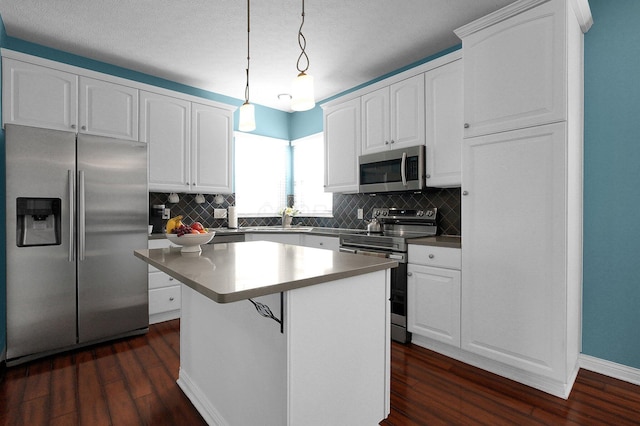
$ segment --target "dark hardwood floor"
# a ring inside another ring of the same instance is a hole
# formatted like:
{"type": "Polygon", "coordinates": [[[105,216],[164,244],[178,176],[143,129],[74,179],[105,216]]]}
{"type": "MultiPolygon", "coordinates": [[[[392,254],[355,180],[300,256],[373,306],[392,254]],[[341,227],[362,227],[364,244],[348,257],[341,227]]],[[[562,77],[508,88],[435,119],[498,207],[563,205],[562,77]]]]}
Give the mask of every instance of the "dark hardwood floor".
{"type": "MultiPolygon", "coordinates": [[[[0,385],[0,425],[201,425],[205,423],[176,384],[179,362],[179,320],[151,325],[148,334],[58,355],[7,369],[5,379],[0,385]]],[[[640,425],[640,387],[591,372],[581,370],[571,395],[566,401],[450,359],[414,345],[405,346],[393,343],[392,350],[391,416],[380,424],[386,426],[429,425],[640,425]]]]}

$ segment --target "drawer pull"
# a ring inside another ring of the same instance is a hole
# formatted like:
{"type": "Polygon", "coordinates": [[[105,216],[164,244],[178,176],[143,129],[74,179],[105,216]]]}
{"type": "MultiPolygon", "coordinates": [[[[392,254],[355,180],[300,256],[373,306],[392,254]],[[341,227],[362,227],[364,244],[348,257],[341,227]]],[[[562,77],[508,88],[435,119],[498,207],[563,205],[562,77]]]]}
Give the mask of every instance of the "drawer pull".
{"type": "Polygon", "coordinates": [[[170,297],[169,300],[170,301],[174,301],[174,297],[170,297]]]}
{"type": "Polygon", "coordinates": [[[173,281],[174,279],[175,278],[171,277],[170,276],[169,281],[173,281]]]}
{"type": "Polygon", "coordinates": [[[430,254],[428,255],[429,259],[434,259],[435,255],[434,257],[434,254],[430,254]]]}

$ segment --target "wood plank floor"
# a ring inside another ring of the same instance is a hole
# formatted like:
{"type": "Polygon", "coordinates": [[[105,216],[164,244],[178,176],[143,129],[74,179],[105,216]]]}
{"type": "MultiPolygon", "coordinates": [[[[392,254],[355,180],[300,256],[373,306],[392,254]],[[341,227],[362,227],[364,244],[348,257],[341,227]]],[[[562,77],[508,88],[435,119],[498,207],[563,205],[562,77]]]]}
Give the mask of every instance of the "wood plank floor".
{"type": "MultiPolygon", "coordinates": [[[[7,369],[5,378],[0,385],[0,425],[202,425],[206,424],[175,383],[179,364],[179,320],[151,325],[148,334],[58,355],[7,369]]],[[[458,362],[414,345],[392,344],[391,416],[380,424],[385,426],[440,425],[640,425],[640,387],[587,371],[581,370],[571,395],[566,401],[458,362]]]]}

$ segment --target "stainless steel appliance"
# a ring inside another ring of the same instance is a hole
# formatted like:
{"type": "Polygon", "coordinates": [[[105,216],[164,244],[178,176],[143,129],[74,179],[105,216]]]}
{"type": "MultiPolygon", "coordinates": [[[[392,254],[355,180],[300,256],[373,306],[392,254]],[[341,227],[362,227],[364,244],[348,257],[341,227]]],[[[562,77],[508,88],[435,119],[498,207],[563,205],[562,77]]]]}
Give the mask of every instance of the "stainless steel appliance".
{"type": "Polygon", "coordinates": [[[11,365],[77,346],[128,335],[143,333],[148,329],[147,266],[133,256],[133,250],[147,247],[148,196],[147,181],[147,144],[73,133],[7,124],[6,129],[6,156],[7,364],[11,365]]]}
{"type": "Polygon", "coordinates": [[[150,208],[149,217],[149,224],[153,226],[153,234],[160,234],[164,233],[165,223],[165,204],[160,204],[158,205],[154,205],[150,208]]]}
{"type": "Polygon", "coordinates": [[[396,341],[406,343],[411,341],[411,333],[407,331],[407,255],[409,239],[437,235],[437,208],[424,210],[385,208],[375,208],[372,215],[383,225],[381,233],[346,233],[340,235],[340,251],[390,258],[399,261],[399,267],[391,270],[391,338],[396,341]]]}
{"type": "Polygon", "coordinates": [[[419,191],[426,187],[426,173],[425,146],[421,145],[407,148],[391,150],[372,154],[363,155],[359,157],[359,193],[374,193],[404,191],[419,191]]]}

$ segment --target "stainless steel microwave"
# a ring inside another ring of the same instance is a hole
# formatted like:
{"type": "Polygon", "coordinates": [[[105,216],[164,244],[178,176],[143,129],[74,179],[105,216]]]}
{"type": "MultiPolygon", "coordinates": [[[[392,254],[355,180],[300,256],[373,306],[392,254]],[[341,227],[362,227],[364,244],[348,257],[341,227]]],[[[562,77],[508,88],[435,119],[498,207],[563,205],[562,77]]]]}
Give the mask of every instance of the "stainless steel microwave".
{"type": "Polygon", "coordinates": [[[425,145],[409,147],[359,156],[359,193],[374,193],[404,191],[420,191],[426,187],[425,166],[425,145]]]}

